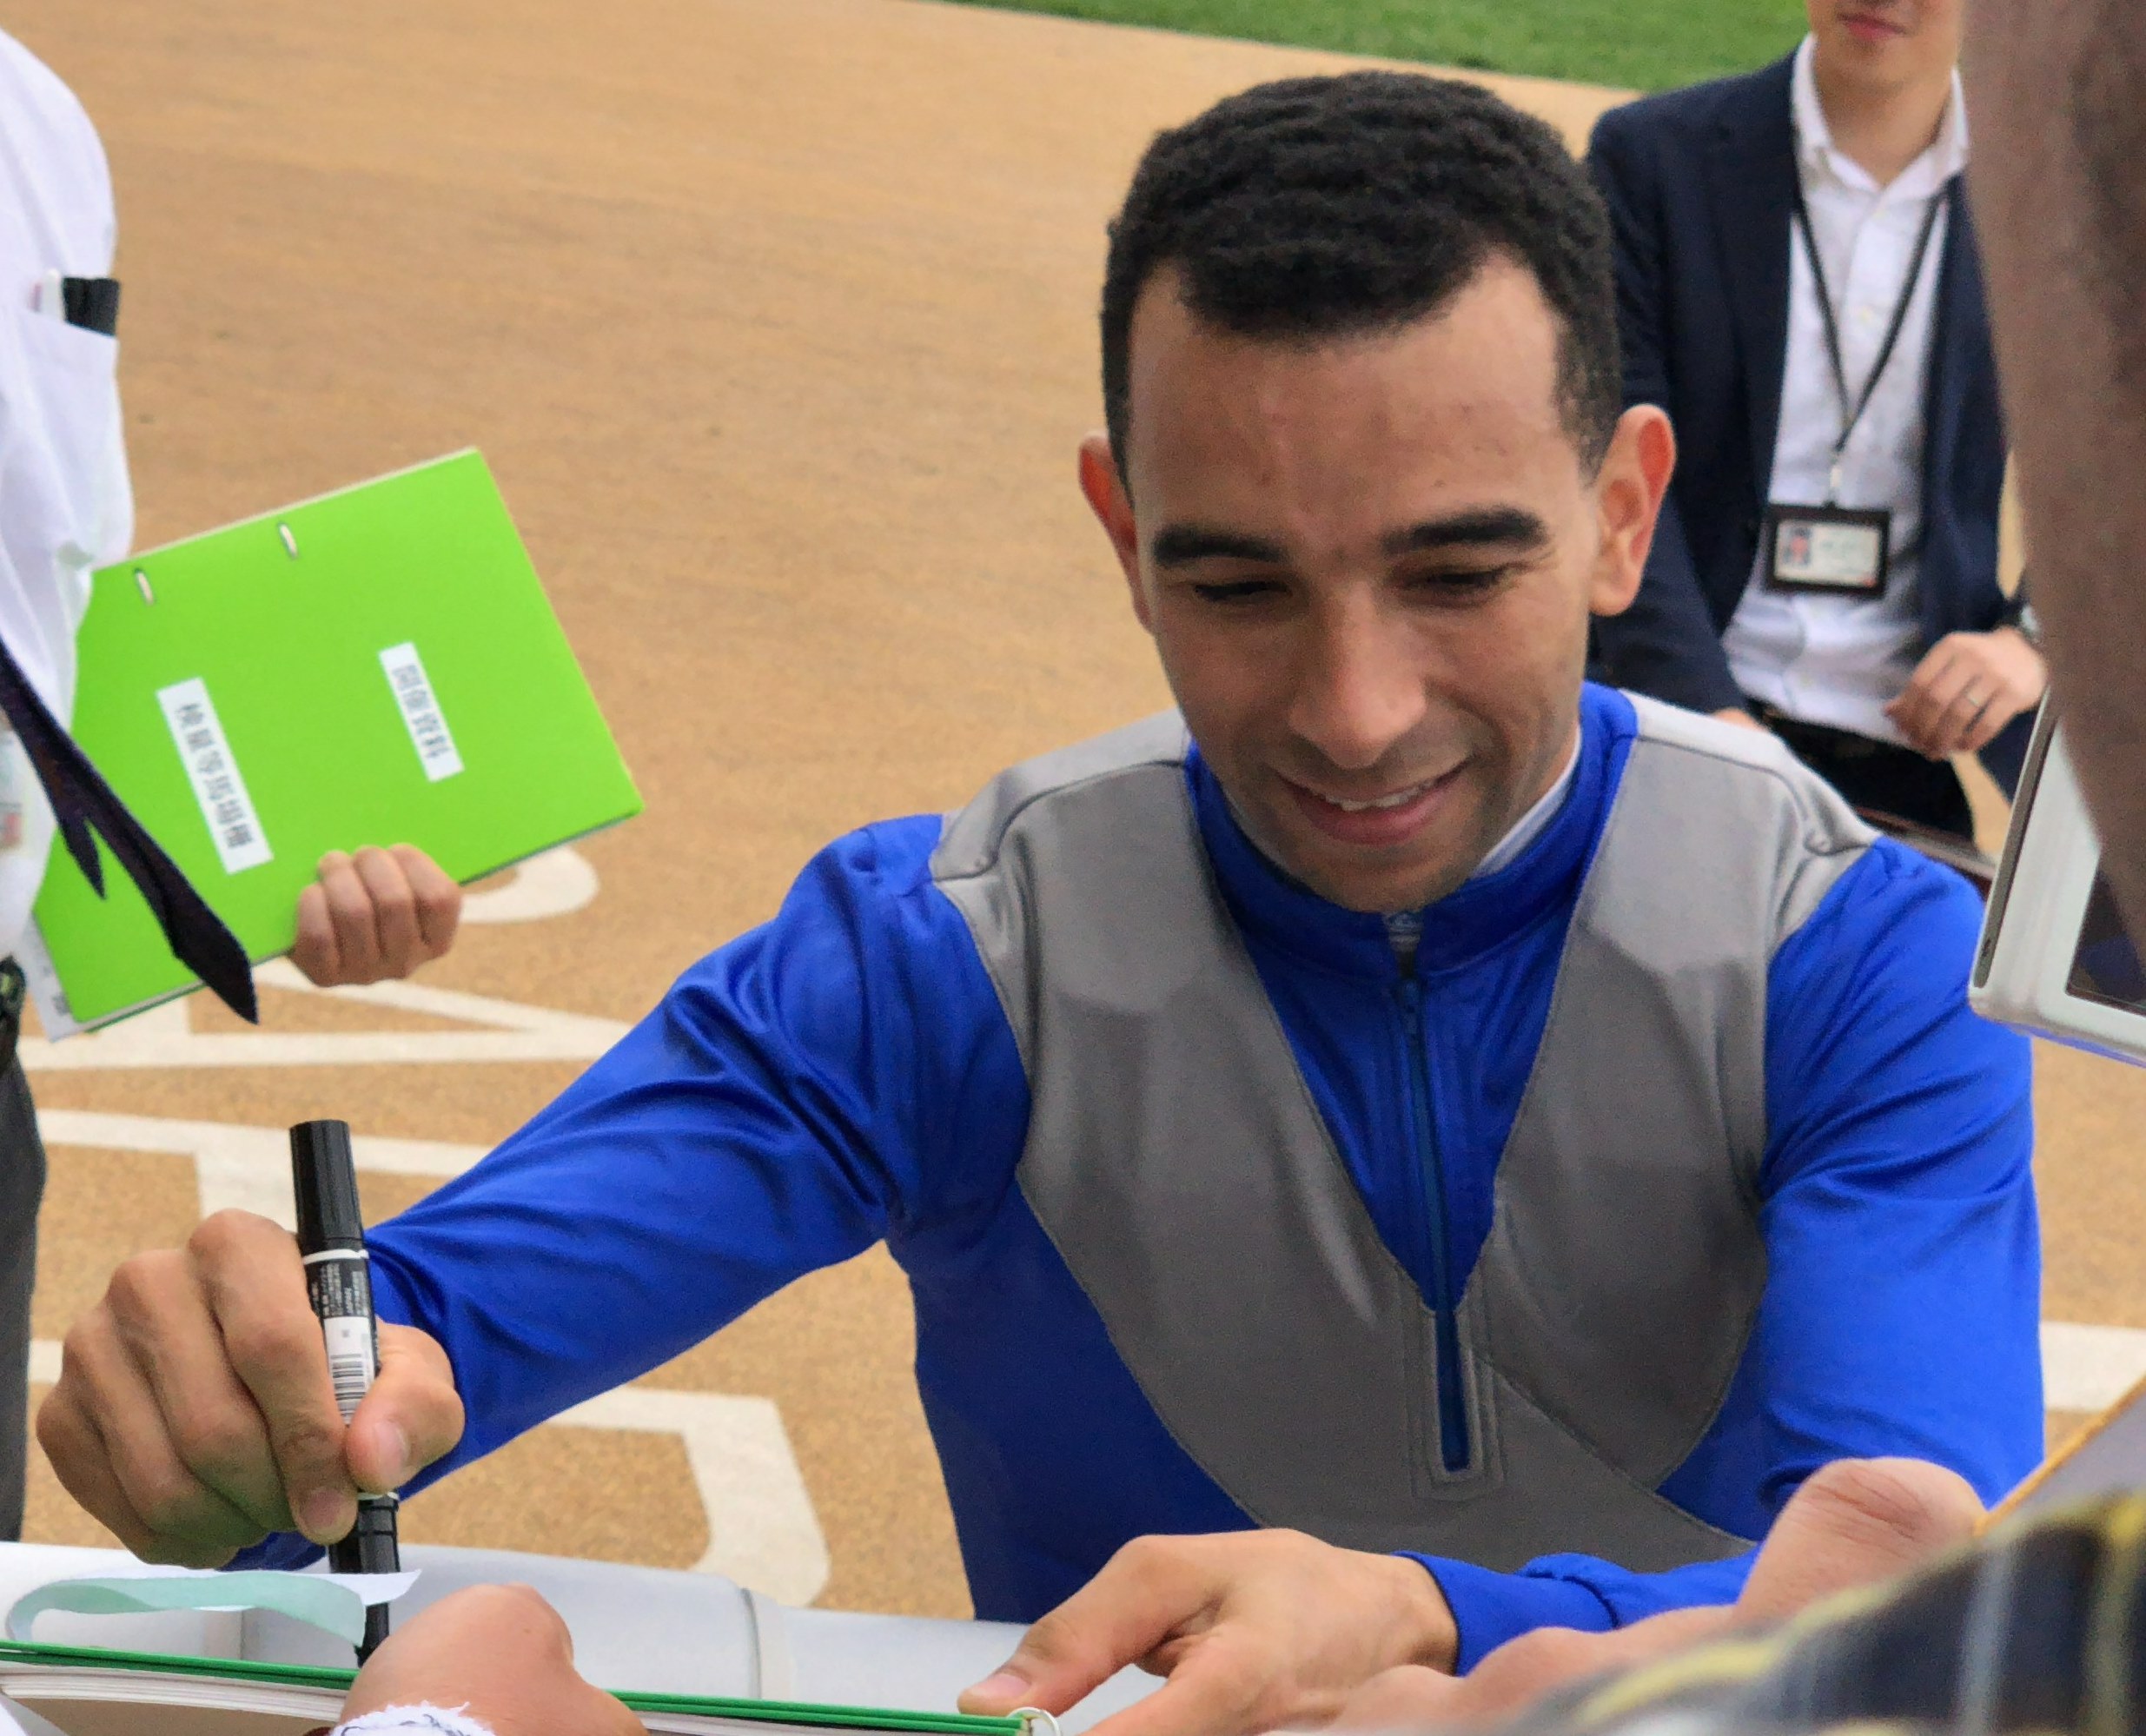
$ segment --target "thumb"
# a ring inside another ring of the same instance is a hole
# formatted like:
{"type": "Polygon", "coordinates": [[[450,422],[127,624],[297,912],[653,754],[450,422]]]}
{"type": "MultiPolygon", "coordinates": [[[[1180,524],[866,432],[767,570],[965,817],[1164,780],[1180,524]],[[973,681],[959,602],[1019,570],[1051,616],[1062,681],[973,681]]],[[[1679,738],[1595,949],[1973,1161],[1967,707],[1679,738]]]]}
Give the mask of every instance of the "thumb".
{"type": "Polygon", "coordinates": [[[379,1328],[381,1365],[377,1378],[353,1415],[345,1440],[345,1461],[355,1486],[368,1493],[394,1492],[454,1446],[463,1433],[464,1411],[447,1356],[436,1341],[420,1329],[383,1323],[379,1328]]]}
{"type": "Polygon", "coordinates": [[[1822,1467],[1806,1480],[1774,1523],[1738,1603],[1739,1619],[1772,1620],[1792,1615],[1823,1596],[1893,1578],[1972,1538],[1984,1510],[1965,1480],[1940,1466],[1908,1459],[1842,1460],[1822,1467]]]}

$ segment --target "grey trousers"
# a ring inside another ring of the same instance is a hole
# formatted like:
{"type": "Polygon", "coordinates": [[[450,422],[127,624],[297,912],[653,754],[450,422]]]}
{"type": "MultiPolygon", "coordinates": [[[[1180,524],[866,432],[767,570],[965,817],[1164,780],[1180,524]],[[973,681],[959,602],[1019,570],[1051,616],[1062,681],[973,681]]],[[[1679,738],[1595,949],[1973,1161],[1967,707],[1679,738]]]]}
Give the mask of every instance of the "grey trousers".
{"type": "Polygon", "coordinates": [[[5,1073],[0,1075],[0,1541],[19,1540],[23,1522],[28,1438],[28,1368],[38,1211],[45,1179],[46,1162],[24,1074],[14,1053],[20,1004],[10,1010],[0,995],[0,1051],[5,1055],[5,1073]]]}

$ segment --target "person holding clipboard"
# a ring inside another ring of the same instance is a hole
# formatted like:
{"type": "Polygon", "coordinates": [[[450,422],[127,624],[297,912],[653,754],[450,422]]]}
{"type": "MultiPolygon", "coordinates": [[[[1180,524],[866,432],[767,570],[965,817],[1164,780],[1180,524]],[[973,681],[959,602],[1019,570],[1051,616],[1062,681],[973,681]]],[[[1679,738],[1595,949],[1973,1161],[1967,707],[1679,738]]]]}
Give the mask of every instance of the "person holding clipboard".
{"type": "MultiPolygon", "coordinates": [[[[104,151],[86,112],[62,81],[16,40],[0,33],[0,1540],[19,1536],[24,1490],[30,1308],[45,1160],[26,1083],[16,1053],[25,984],[10,954],[25,930],[56,834],[96,880],[96,835],[148,898],[175,951],[229,1003],[252,1017],[252,988],[244,952],[66,735],[77,683],[75,644],[94,569],[127,553],[134,520],[116,373],[121,285],[111,275],[116,225],[104,151]]],[[[404,976],[448,950],[460,914],[460,890],[421,851],[403,845],[328,856],[300,901],[294,962],[314,982],[325,985],[404,976]]]]}
{"type": "Polygon", "coordinates": [[[1976,752],[2009,792],[2046,678],[2030,612],[1996,580],[2005,443],[1974,233],[1963,182],[1970,136],[1957,73],[1963,0],[1809,0],[1810,35],[1791,57],[1760,71],[1651,98],[1608,112],[1597,125],[1587,160],[1613,217],[1626,401],[1660,405],[1677,426],[1680,460],[1637,603],[1622,617],[1599,622],[1594,647],[1603,674],[1619,686],[1775,732],[1857,805],[1967,838],[1972,818],[1949,755],[1976,752]]]}

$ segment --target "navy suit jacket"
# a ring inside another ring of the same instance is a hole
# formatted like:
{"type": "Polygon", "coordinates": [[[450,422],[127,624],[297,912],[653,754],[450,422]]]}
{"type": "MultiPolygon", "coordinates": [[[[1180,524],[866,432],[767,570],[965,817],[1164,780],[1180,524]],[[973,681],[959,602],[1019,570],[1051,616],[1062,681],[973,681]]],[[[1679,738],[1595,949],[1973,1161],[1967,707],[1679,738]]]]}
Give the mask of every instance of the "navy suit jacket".
{"type": "MultiPolygon", "coordinates": [[[[1791,93],[1792,56],[1757,72],[1643,99],[1604,114],[1592,137],[1588,162],[1613,223],[1625,402],[1661,406],[1676,426],[1679,458],[1636,603],[1625,615],[1596,623],[1595,649],[1602,673],[1614,683],[1704,712],[1744,704],[1720,642],[1752,574],[1769,487],[1786,349],[1796,169],[1791,93]]],[[[1919,603],[1924,649],[1953,631],[1984,631],[2017,620],[2019,607],[1997,587],[1997,522],[2007,452],[1978,253],[1964,189],[1956,198],[1942,247],[1926,380],[1919,603]]],[[[2026,735],[2024,718],[1984,752],[2008,787],[2026,735]]]]}

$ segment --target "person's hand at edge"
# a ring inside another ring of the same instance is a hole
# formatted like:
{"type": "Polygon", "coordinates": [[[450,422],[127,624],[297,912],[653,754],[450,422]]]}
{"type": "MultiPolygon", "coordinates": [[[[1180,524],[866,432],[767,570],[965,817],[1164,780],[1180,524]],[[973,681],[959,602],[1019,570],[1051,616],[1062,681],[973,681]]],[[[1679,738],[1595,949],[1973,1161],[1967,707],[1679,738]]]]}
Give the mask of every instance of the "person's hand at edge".
{"type": "Polygon", "coordinates": [[[359,1673],[342,1710],[346,1720],[400,1706],[453,1708],[500,1736],[640,1736],[645,1726],[621,1702],[586,1681],[573,1667],[572,1640],[564,1620],[536,1592],[523,1585],[467,1587],[427,1608],[391,1635],[359,1673]]]}
{"type": "Polygon", "coordinates": [[[449,951],[460,921],[462,889],[422,851],[406,843],[386,849],[368,846],[351,854],[331,851],[318,864],[318,879],[301,893],[297,912],[297,935],[288,956],[295,965],[317,986],[363,984],[406,977],[449,951]]]}
{"type": "Polygon", "coordinates": [[[1092,1736],[1242,1736],[1286,1725],[1306,1728],[1328,1720],[1356,1686],[1379,1671],[1407,1662],[1450,1669],[1458,1649],[1454,1620],[1432,1574],[1411,1560],[1341,1549],[1295,1532],[1274,1530],[1205,1536],[1141,1538],[1122,1548],[1089,1585],[1031,1627],[1006,1666],[960,1697],[962,1711],[998,1716],[1024,1705],[1061,1713],[1129,1663],[1169,1678],[1154,1695],[1098,1724],[1092,1736]]]}
{"type": "Polygon", "coordinates": [[[1971,1540],[1984,1511],[1966,1481],[1944,1468],[1914,1460],[1836,1461],[1807,1478],[1775,1521],[1736,1605],[1673,1611],[1602,1633],[1547,1627],[1521,1636],[1487,1655],[1467,1677],[1457,1679],[1421,1668],[1395,1669],[1373,1680],[1348,1700],[1335,1721],[1337,1728],[1385,1732],[1488,1723],[1511,1717],[1542,1696],[1585,1679],[1652,1660],[1731,1632],[1785,1619],[1836,1593],[1884,1581],[1971,1540]]]}
{"type": "Polygon", "coordinates": [[[1915,750],[1935,760],[1979,751],[2021,714],[2039,703],[2047,686],[2047,668],[2041,654],[2018,630],[2008,626],[1984,633],[1957,632],[1940,639],[1921,659],[1901,694],[1884,707],[1884,712],[1915,750]]]}
{"type": "Polygon", "coordinates": [[[1766,726],[1741,707],[1732,707],[1715,711],[1711,714],[1716,719],[1763,732],[1769,732],[1766,726]]]}
{"type": "Polygon", "coordinates": [[[322,1545],[344,1536],[355,1519],[357,1494],[394,1491],[452,1447],[463,1431],[463,1411],[445,1353],[427,1333],[382,1323],[381,1373],[346,1429],[335,1403],[321,1328],[309,1302],[295,1238],[268,1219],[227,1210],[203,1221],[183,1249],[136,1256],[117,1268],[103,1298],[66,1335],[61,1377],[38,1411],[36,1435],[65,1489],[142,1560],[213,1567],[271,1532],[295,1529],[322,1545]]]}

